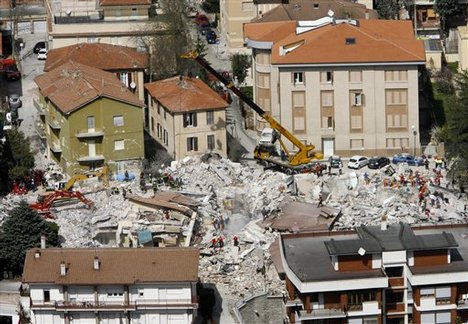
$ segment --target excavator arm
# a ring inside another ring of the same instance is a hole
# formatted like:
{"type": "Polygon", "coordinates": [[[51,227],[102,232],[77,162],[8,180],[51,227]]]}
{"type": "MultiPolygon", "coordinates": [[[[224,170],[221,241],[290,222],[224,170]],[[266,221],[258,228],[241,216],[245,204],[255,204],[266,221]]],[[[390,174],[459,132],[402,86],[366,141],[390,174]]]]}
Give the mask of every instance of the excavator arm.
{"type": "MultiPolygon", "coordinates": [[[[305,144],[297,138],[267,112],[266,112],[232,83],[224,77],[209,64],[204,58],[199,56],[196,52],[192,51],[181,56],[182,58],[191,59],[195,61],[213,75],[229,89],[233,92],[245,103],[264,119],[270,126],[273,129],[290,141],[298,150],[294,155],[289,155],[289,164],[292,166],[296,166],[309,163],[311,160],[324,158],[322,154],[314,151],[315,147],[314,145],[309,145],[305,144]]],[[[288,153],[286,146],[280,139],[280,144],[283,150],[288,153]]]]}
{"type": "Polygon", "coordinates": [[[77,174],[73,176],[68,180],[63,189],[67,191],[71,190],[74,184],[78,181],[86,180],[87,179],[97,177],[103,178],[101,180],[103,181],[105,186],[108,186],[108,168],[106,165],[100,169],[92,171],[89,171],[82,174],[77,174]]]}

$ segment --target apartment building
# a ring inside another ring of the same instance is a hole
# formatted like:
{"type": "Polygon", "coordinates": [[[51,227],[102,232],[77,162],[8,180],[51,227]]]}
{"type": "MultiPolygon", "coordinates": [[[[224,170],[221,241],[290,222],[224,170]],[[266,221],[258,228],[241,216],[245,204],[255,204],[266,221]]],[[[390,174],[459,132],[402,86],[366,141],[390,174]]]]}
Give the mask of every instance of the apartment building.
{"type": "Polygon", "coordinates": [[[38,133],[46,148],[45,153],[47,157],[56,161],[70,177],[77,171],[85,171],[107,164],[114,171],[120,171],[128,160],[138,160],[144,158],[143,124],[142,111],[144,104],[112,73],[74,62],[69,62],[35,78],[36,83],[39,89],[39,98],[33,101],[39,112],[40,118],[37,127],[38,133]]]}
{"type": "Polygon", "coordinates": [[[198,278],[198,263],[199,251],[195,248],[116,248],[94,249],[45,249],[33,248],[26,253],[22,282],[29,285],[31,318],[32,322],[38,324],[64,323],[69,324],[94,324],[99,323],[114,324],[146,323],[191,324],[196,316],[198,308],[196,286],[198,278]]]}
{"type": "Polygon", "coordinates": [[[55,1],[47,0],[46,5],[48,20],[49,48],[57,48],[85,42],[92,43],[106,43],[144,49],[140,38],[154,33],[160,27],[163,31],[163,26],[153,7],[150,0],[71,0],[55,1]],[[148,28],[151,22],[153,27],[148,28]]]}
{"type": "MultiPolygon", "coordinates": [[[[399,152],[419,152],[419,92],[418,79],[419,69],[425,65],[424,43],[414,38],[411,22],[405,21],[335,19],[333,15],[313,21],[292,21],[246,24],[244,28],[247,46],[253,49],[254,100],[265,110],[269,112],[298,138],[314,145],[327,156],[338,154],[345,156],[357,155],[389,155],[399,152]]],[[[262,119],[257,118],[256,129],[261,130],[265,125],[262,119]]]]}
{"type": "Polygon", "coordinates": [[[134,48],[124,46],[101,43],[81,43],[50,50],[48,53],[46,62],[44,68],[44,72],[48,72],[70,61],[101,69],[108,72],[114,73],[129,90],[137,95],[140,100],[144,102],[144,78],[145,70],[148,65],[148,53],[139,52],[134,48]]]}
{"type": "Polygon", "coordinates": [[[226,109],[229,105],[219,94],[198,78],[177,76],[172,78],[145,84],[148,94],[148,106],[150,122],[150,135],[167,150],[168,154],[176,160],[182,159],[186,156],[199,155],[210,152],[217,153],[225,157],[227,153],[226,126],[226,109]]]}
{"type": "Polygon", "coordinates": [[[399,323],[430,324],[468,323],[468,225],[444,226],[412,228],[407,224],[396,224],[388,226],[383,222],[381,227],[376,226],[358,227],[355,231],[294,234],[285,234],[281,236],[280,245],[281,262],[285,273],[288,296],[284,301],[290,323],[388,324],[399,323]]]}

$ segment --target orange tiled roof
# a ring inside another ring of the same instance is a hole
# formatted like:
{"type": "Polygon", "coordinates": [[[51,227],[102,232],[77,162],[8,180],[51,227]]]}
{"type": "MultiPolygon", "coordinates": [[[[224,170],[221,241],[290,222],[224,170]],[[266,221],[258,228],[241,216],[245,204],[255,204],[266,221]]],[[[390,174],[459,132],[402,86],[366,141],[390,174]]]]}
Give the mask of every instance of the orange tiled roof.
{"type": "Polygon", "coordinates": [[[137,52],[134,48],[116,45],[101,43],[82,43],[78,44],[50,50],[45,64],[44,71],[47,72],[71,60],[83,64],[108,71],[119,70],[128,70],[145,69],[147,65],[148,57],[146,53],[137,52]]]}
{"type": "Polygon", "coordinates": [[[29,283],[78,284],[94,284],[98,285],[111,284],[128,284],[162,282],[196,282],[198,277],[198,262],[199,252],[197,248],[114,248],[92,249],[79,248],[73,249],[60,249],[56,248],[34,249],[27,250],[23,274],[23,281],[29,283]],[[61,262],[65,262],[67,268],[65,277],[61,275],[60,270],[61,262]],[[93,270],[95,256],[99,258],[99,270],[93,270]],[[40,258],[35,257],[35,251],[40,252],[40,258]]]}
{"type": "Polygon", "coordinates": [[[274,41],[278,41],[295,32],[296,25],[296,21],[277,21],[279,22],[256,23],[248,23],[244,24],[244,38],[248,38],[252,40],[259,41],[270,42],[274,41]]]}
{"type": "Polygon", "coordinates": [[[148,0],[101,0],[100,2],[100,6],[112,6],[131,5],[150,5],[152,1],[148,0]]]}
{"type": "MultiPolygon", "coordinates": [[[[359,20],[359,24],[355,26],[349,23],[328,24],[328,25],[298,34],[294,30],[280,40],[275,40],[272,49],[272,64],[316,64],[349,63],[374,63],[397,62],[425,62],[425,55],[423,42],[414,38],[413,30],[411,21],[383,20],[359,20]],[[280,55],[280,49],[284,46],[303,43],[295,49],[284,55],[280,55]],[[345,44],[347,38],[355,38],[355,44],[349,45],[345,44]]],[[[249,34],[249,39],[260,41],[268,40],[264,33],[258,32],[249,34]]],[[[259,30],[266,31],[272,27],[258,26],[259,30]]],[[[279,27],[289,31],[291,26],[285,25],[279,27]]],[[[272,30],[271,35],[279,34],[279,30],[272,30]]],[[[257,28],[255,26],[251,26],[252,31],[257,28]]]]}
{"type": "Polygon", "coordinates": [[[55,104],[63,113],[68,114],[88,103],[101,97],[106,97],[125,102],[131,105],[142,107],[144,104],[138,99],[136,95],[129,91],[121,81],[112,73],[84,65],[71,61],[58,67],[51,71],[36,77],[34,80],[38,86],[41,93],[55,104]]]}
{"type": "Polygon", "coordinates": [[[146,83],[145,87],[153,98],[154,98],[170,111],[177,113],[200,110],[223,108],[227,107],[228,103],[221,98],[217,92],[216,92],[201,80],[196,78],[183,77],[181,81],[179,76],[147,84],[146,83]]]}

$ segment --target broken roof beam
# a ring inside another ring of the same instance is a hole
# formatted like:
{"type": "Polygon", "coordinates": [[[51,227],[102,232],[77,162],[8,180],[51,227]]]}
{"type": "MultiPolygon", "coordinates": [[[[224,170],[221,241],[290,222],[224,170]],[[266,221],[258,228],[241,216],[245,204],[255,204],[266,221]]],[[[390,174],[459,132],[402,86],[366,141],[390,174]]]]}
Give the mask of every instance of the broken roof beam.
{"type": "Polygon", "coordinates": [[[189,208],[178,204],[159,199],[142,197],[137,195],[131,194],[126,194],[126,198],[133,202],[150,208],[165,209],[169,209],[177,211],[187,216],[191,216],[193,211],[189,208]]]}

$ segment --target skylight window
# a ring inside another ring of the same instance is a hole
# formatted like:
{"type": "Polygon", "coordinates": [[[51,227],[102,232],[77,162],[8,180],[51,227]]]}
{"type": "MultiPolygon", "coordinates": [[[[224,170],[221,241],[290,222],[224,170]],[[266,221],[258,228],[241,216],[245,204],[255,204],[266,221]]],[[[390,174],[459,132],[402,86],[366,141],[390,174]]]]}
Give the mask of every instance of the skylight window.
{"type": "Polygon", "coordinates": [[[353,36],[353,38],[346,38],[345,43],[347,45],[352,45],[356,44],[356,40],[353,36]]]}

